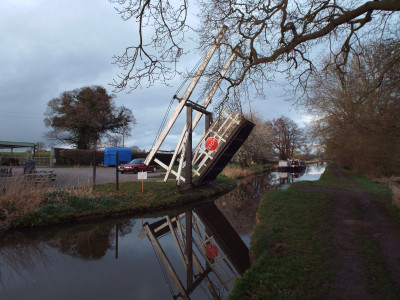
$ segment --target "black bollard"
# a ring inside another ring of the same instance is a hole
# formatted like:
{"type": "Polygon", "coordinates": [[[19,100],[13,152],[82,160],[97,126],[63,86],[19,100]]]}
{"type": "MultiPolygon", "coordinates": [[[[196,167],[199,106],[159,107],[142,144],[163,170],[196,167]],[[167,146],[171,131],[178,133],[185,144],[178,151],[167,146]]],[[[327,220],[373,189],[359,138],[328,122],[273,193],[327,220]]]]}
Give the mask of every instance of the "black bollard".
{"type": "Polygon", "coordinates": [[[119,179],[118,164],[118,151],[116,151],[116,190],[119,190],[119,179]]]}

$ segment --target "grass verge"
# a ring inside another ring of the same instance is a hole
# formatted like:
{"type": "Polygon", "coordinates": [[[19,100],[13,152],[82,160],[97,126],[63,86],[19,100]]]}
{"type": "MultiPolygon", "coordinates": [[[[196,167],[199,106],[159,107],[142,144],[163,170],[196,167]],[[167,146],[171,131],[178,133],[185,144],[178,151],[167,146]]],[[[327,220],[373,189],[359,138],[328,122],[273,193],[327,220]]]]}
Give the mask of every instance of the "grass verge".
{"type": "MultiPolygon", "coordinates": [[[[307,183],[312,186],[317,187],[328,189],[347,190],[351,190],[355,187],[353,183],[345,178],[339,178],[335,176],[331,170],[331,166],[329,165],[328,165],[318,181],[314,181],[307,183]]],[[[301,182],[302,185],[305,182],[301,182]]]]}
{"type": "Polygon", "coordinates": [[[196,189],[188,193],[181,193],[174,183],[145,182],[143,194],[141,182],[126,182],[119,185],[119,190],[115,191],[115,184],[106,184],[97,186],[95,190],[87,188],[64,190],[51,190],[34,187],[23,189],[17,184],[14,189],[8,188],[6,193],[0,194],[0,233],[13,228],[42,226],[75,221],[82,219],[89,219],[131,213],[145,212],[164,209],[192,202],[226,192],[231,189],[233,185],[221,184],[196,189]]]}
{"type": "Polygon", "coordinates": [[[365,228],[358,226],[356,233],[356,244],[360,247],[361,251],[360,252],[362,260],[368,271],[367,279],[369,288],[373,292],[377,299],[398,299],[397,288],[392,279],[391,279],[384,261],[380,255],[380,251],[378,246],[369,232],[366,232],[365,228]]]}
{"type": "Polygon", "coordinates": [[[331,255],[329,244],[330,237],[328,233],[331,224],[326,221],[326,216],[334,204],[333,197],[327,194],[313,191],[300,191],[290,189],[267,194],[262,200],[258,213],[258,222],[251,239],[251,258],[256,261],[237,282],[231,294],[229,299],[287,299],[310,298],[321,298],[329,287],[325,284],[330,277],[329,266],[325,263],[331,255]]]}
{"type": "Polygon", "coordinates": [[[373,195],[380,197],[386,198],[390,198],[392,194],[390,187],[383,185],[380,182],[376,182],[369,179],[362,175],[349,170],[343,169],[357,184],[364,192],[373,195]]]}

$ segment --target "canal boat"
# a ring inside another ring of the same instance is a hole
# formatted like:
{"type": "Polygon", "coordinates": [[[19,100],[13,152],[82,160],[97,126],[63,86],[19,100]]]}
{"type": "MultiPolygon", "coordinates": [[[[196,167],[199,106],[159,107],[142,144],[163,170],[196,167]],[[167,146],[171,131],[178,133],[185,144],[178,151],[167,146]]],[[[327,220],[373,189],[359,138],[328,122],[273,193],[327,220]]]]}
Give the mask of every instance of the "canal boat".
{"type": "Polygon", "coordinates": [[[279,161],[278,167],[278,171],[281,172],[285,172],[298,173],[303,171],[306,169],[306,165],[304,161],[297,159],[290,159],[288,160],[283,160],[279,161]]]}

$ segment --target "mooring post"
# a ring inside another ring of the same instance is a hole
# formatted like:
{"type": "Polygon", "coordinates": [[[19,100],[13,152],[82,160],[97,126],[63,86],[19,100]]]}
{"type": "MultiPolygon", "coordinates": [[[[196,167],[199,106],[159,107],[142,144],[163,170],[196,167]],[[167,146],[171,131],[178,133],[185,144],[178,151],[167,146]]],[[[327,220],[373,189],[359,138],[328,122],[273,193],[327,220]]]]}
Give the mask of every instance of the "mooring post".
{"type": "Polygon", "coordinates": [[[118,165],[118,151],[116,151],[116,190],[119,190],[119,180],[118,165]]]}
{"type": "Polygon", "coordinates": [[[95,189],[96,181],[96,151],[94,151],[93,154],[93,190],[95,189]]]}
{"type": "Polygon", "coordinates": [[[188,190],[192,187],[192,107],[191,105],[187,105],[187,125],[188,135],[187,137],[185,158],[186,162],[185,177],[185,185],[188,190]]]}
{"type": "Polygon", "coordinates": [[[54,147],[51,147],[50,156],[50,167],[53,168],[55,160],[55,151],[54,147]]]}

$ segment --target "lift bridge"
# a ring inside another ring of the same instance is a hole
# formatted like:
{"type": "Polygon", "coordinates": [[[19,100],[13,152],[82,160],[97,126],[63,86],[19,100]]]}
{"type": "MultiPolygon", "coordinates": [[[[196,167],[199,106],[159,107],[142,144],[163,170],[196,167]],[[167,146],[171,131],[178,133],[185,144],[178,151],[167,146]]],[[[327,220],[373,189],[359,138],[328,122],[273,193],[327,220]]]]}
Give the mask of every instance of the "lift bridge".
{"type": "Polygon", "coordinates": [[[217,80],[211,88],[202,105],[196,103],[188,100],[205,70],[213,54],[218,47],[228,27],[224,27],[216,38],[214,43],[205,56],[188,87],[180,99],[176,94],[173,98],[179,101],[164,128],[156,140],[144,163],[145,165],[149,165],[153,160],[166,170],[164,181],[167,181],[170,176],[175,176],[178,186],[184,181],[186,189],[213,181],[229,162],[233,156],[245,141],[255,125],[238,113],[227,113],[226,107],[222,112],[213,122],[212,113],[206,110],[209,105],[222,80],[235,58],[235,53],[232,53],[221,72],[217,80]],[[186,107],[186,123],[181,134],[169,165],[162,162],[158,159],[154,158],[156,154],[184,107],[186,107]],[[203,116],[205,117],[205,127],[199,142],[193,149],[192,136],[193,131],[203,116]],[[172,168],[179,157],[179,166],[177,171],[172,168]],[[198,111],[193,119],[193,110],[198,111]],[[185,174],[181,174],[183,169],[185,169],[185,174]]]}

